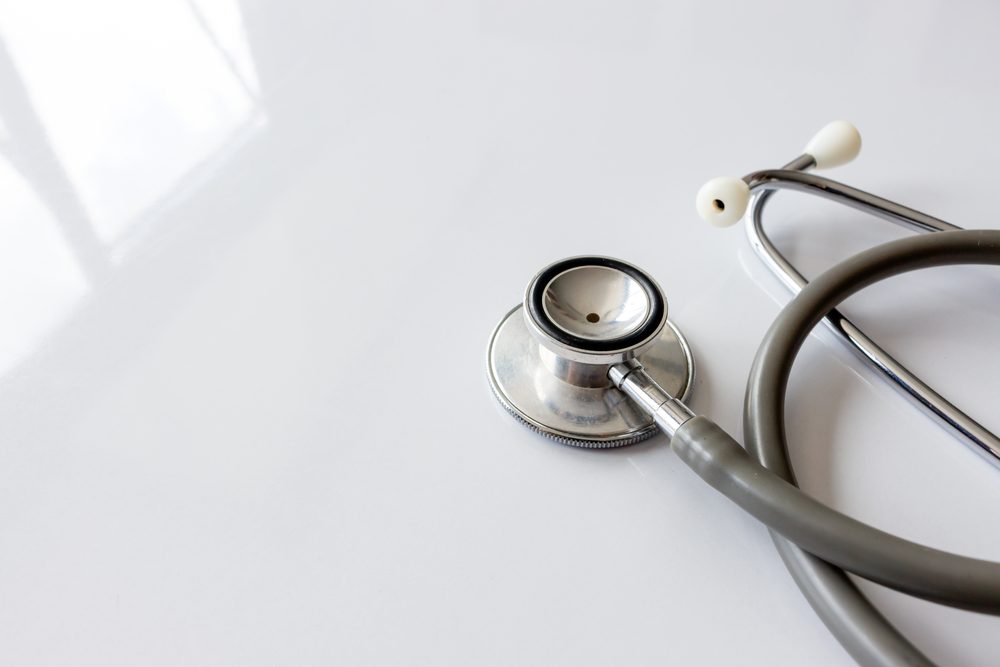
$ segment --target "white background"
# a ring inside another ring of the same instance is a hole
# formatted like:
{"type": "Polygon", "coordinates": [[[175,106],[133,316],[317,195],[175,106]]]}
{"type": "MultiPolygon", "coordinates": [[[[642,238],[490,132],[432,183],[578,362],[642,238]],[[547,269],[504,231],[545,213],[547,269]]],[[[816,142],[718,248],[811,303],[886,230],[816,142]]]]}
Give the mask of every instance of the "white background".
{"type": "MultiPolygon", "coordinates": [[[[486,337],[538,267],[567,255],[597,253],[621,257],[649,270],[667,290],[673,319],[690,338],[699,366],[691,406],[739,434],[743,385],[758,342],[787,295],[752,255],[739,228],[717,231],[697,221],[693,194],[706,178],[777,166],[796,155],[813,131],[835,117],[855,121],[866,139],[860,160],[831,175],[965,226],[994,227],[1000,138],[1000,9],[993,3],[558,2],[342,3],[263,0],[61,3],[2,2],[0,65],[0,663],[11,665],[481,665],[850,664],[783,569],[764,529],[702,483],[670,453],[662,438],[613,452],[582,451],[547,442],[517,425],[493,402],[484,376],[486,337]]],[[[788,408],[792,455],[806,491],[863,520],[934,546],[1000,560],[1000,470],[990,469],[821,332],[808,343],[796,367],[788,408]]],[[[989,268],[934,270],[878,286],[845,306],[869,333],[986,425],[1000,430],[1000,274],[989,268]]],[[[850,253],[906,232],[801,195],[784,195],[770,209],[774,238],[811,275],[850,253]]],[[[880,607],[930,656],[946,664],[994,665],[1000,652],[999,620],[940,607],[865,585],[880,607]]]]}

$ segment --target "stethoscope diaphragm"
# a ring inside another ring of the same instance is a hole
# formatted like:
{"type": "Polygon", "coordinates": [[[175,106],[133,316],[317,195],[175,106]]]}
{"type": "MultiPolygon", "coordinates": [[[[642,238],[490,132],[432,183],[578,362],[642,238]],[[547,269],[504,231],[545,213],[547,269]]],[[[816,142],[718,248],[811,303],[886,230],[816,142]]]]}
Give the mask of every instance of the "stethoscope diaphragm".
{"type": "Polygon", "coordinates": [[[497,399],[512,416],[540,433],[565,444],[591,448],[624,446],[644,440],[658,432],[654,420],[613,385],[607,374],[612,365],[636,358],[655,381],[678,399],[687,395],[693,380],[693,358],[685,338],[667,318],[667,303],[660,288],[647,273],[628,263],[605,257],[572,257],[544,268],[529,283],[523,303],[510,310],[491,335],[488,352],[488,380],[497,399]]]}

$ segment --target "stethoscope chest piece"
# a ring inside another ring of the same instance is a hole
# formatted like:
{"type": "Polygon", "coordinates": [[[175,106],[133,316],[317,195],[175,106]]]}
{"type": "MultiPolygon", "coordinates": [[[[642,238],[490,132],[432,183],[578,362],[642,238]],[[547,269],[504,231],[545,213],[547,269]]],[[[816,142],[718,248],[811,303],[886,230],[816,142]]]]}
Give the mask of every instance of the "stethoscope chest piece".
{"type": "Polygon", "coordinates": [[[550,265],[536,275],[527,288],[524,301],[509,312],[493,332],[488,349],[488,374],[492,390],[503,407],[519,421],[547,436],[566,444],[595,448],[628,445],[652,436],[658,429],[653,420],[613,385],[607,374],[611,366],[636,358],[655,381],[673,396],[683,399],[693,380],[693,360],[687,342],[667,317],[667,303],[658,285],[644,271],[624,262],[607,257],[573,257],[550,265]]]}

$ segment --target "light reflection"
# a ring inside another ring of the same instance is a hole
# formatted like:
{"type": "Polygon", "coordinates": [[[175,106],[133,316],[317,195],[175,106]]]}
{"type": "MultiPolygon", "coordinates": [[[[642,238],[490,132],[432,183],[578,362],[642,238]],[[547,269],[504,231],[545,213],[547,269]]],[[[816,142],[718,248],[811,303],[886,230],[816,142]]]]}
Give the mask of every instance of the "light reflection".
{"type": "Polygon", "coordinates": [[[11,368],[64,320],[87,294],[99,289],[131,251],[142,245],[162,218],[156,215],[199,189],[230,155],[267,122],[259,101],[259,86],[237,0],[137,3],[120,0],[93,3],[5,2],[0,17],[0,206],[0,364],[0,374],[11,368]]]}
{"type": "Polygon", "coordinates": [[[44,2],[24,2],[5,8],[2,34],[45,132],[84,208],[97,237],[105,244],[114,244],[141,222],[144,211],[191,180],[190,173],[228,143],[264,121],[256,100],[257,83],[236,0],[193,2],[131,2],[127,0],[108,0],[98,3],[60,3],[57,10],[44,2]]]}
{"type": "Polygon", "coordinates": [[[64,239],[52,214],[25,180],[4,161],[0,160],[0,181],[3,185],[3,202],[4,220],[0,227],[0,307],[4,325],[0,327],[0,373],[4,372],[32,349],[34,342],[57,324],[88,290],[85,277],[64,239]]]}

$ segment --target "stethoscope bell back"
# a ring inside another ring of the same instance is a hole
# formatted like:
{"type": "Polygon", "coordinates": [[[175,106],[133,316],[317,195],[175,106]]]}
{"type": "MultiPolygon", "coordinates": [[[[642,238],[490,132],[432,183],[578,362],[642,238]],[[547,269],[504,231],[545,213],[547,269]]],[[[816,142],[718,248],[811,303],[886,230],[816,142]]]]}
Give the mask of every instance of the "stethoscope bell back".
{"type": "Polygon", "coordinates": [[[647,273],[628,263],[604,256],[571,257],[545,267],[529,282],[523,303],[510,310],[493,332],[488,349],[488,374],[492,390],[503,407],[519,421],[539,432],[564,444],[594,448],[623,446],[644,440],[657,432],[656,424],[610,382],[607,370],[615,364],[637,358],[652,378],[673,396],[682,398],[688,393],[693,379],[693,361],[687,341],[667,318],[667,302],[660,287],[647,273]]]}

